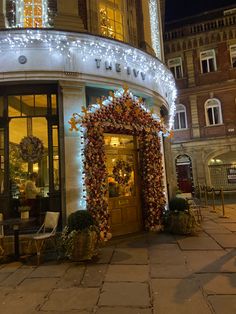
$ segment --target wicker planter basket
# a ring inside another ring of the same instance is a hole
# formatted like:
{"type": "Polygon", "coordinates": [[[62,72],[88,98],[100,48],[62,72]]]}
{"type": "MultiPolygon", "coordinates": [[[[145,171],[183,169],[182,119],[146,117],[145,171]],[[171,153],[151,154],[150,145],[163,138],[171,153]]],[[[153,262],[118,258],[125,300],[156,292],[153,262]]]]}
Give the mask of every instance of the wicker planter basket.
{"type": "Polygon", "coordinates": [[[175,234],[186,235],[192,235],[197,233],[200,229],[200,227],[196,220],[195,216],[190,212],[180,212],[176,213],[170,213],[167,220],[167,231],[168,231],[175,234]]]}
{"type": "Polygon", "coordinates": [[[88,230],[90,231],[85,231],[77,232],[73,237],[72,251],[70,257],[71,261],[79,261],[90,260],[98,254],[97,245],[98,247],[98,235],[96,231],[94,231],[88,230]]]}

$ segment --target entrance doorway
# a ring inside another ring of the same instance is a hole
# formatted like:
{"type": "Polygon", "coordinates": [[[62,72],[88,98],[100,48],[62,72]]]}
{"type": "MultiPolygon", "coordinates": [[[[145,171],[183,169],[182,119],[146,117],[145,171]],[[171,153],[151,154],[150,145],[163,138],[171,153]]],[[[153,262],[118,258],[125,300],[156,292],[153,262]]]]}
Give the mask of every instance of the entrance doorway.
{"type": "Polygon", "coordinates": [[[178,189],[183,193],[192,193],[193,191],[193,182],[192,169],[192,165],[190,157],[186,155],[181,155],[176,158],[176,170],[178,189]]]}
{"type": "Polygon", "coordinates": [[[111,231],[114,236],[140,231],[142,228],[141,207],[140,192],[138,169],[138,157],[137,142],[135,137],[130,135],[108,134],[104,134],[106,157],[106,164],[108,175],[108,205],[110,213],[110,219],[111,231]]]}

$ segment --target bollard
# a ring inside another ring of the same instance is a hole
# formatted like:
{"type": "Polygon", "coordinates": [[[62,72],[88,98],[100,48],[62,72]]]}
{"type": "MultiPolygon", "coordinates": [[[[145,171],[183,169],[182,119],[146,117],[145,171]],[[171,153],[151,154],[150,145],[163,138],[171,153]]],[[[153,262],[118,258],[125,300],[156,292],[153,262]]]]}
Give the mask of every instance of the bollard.
{"type": "Polygon", "coordinates": [[[207,192],[208,194],[207,189],[207,188],[208,187],[204,186],[205,198],[205,205],[207,208],[208,204],[208,197],[207,192]]]}
{"type": "Polygon", "coordinates": [[[215,204],[215,191],[213,187],[211,191],[212,191],[212,208],[211,212],[214,213],[216,213],[215,204]]]}
{"type": "Polygon", "coordinates": [[[222,216],[219,216],[219,218],[228,218],[225,214],[224,198],[224,196],[223,190],[221,187],[220,191],[222,206],[222,216]]]}

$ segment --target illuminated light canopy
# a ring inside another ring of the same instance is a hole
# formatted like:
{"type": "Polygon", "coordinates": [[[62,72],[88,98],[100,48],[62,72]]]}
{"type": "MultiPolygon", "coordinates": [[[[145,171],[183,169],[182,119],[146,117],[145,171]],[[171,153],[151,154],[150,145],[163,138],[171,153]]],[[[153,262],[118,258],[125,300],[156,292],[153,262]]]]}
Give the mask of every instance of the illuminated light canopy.
{"type": "MultiPolygon", "coordinates": [[[[59,58],[64,72],[64,64],[65,60],[72,60],[77,58],[77,63],[82,61],[87,62],[86,66],[77,68],[73,65],[72,71],[81,71],[85,74],[90,63],[94,63],[96,67],[95,59],[103,59],[112,62],[122,63],[125,69],[131,66],[136,69],[137,73],[144,73],[147,81],[140,81],[136,83],[161,95],[169,110],[169,130],[173,127],[175,107],[176,90],[175,85],[175,81],[172,74],[160,60],[140,50],[123,43],[117,42],[113,40],[96,36],[86,34],[63,32],[59,31],[38,29],[30,30],[5,30],[0,32],[0,57],[2,52],[4,56],[9,50],[22,52],[27,53],[34,59],[36,52],[40,50],[40,55],[45,54],[45,60],[48,60],[47,55],[51,53],[53,57],[53,62],[59,58]],[[56,57],[61,55],[61,58],[56,57]]],[[[40,64],[37,69],[37,63],[33,63],[34,68],[29,70],[35,70],[39,71],[43,68],[40,64]]],[[[1,65],[2,71],[7,72],[6,64],[1,65]]],[[[9,62],[8,68],[13,64],[9,62]]],[[[17,70],[22,72],[22,69],[17,70]]]]}
{"type": "Polygon", "coordinates": [[[149,11],[151,26],[151,33],[152,45],[157,57],[161,59],[161,54],[160,37],[159,20],[158,7],[157,0],[149,0],[149,11]]]}

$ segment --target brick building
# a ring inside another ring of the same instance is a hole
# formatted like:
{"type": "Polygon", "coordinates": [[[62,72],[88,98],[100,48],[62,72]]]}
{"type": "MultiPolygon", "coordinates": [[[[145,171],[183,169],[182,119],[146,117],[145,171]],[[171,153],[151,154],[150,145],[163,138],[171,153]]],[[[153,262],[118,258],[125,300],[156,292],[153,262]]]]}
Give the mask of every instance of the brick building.
{"type": "Polygon", "coordinates": [[[172,159],[168,177],[171,193],[177,188],[186,192],[192,192],[198,184],[231,190],[236,189],[236,8],[231,6],[165,24],[165,42],[164,46],[166,62],[176,78],[178,96],[174,126],[174,136],[172,142],[172,159]]]}

